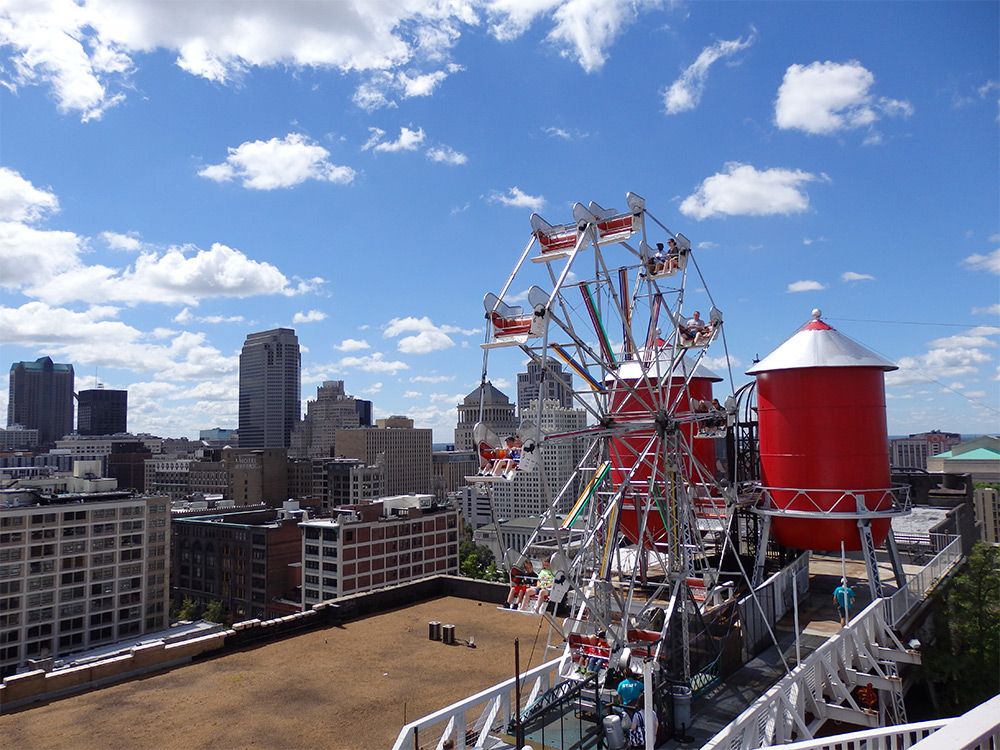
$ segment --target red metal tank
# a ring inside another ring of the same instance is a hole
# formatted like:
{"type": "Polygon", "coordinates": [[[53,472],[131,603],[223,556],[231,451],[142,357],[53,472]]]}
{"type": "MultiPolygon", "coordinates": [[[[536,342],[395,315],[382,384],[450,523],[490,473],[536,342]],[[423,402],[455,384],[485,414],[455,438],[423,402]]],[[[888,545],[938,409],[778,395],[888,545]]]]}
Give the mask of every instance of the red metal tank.
{"type": "MultiPolygon", "coordinates": [[[[892,507],[885,408],[884,373],[897,367],[839,332],[820,319],[821,311],[813,310],[813,320],[746,373],[756,375],[760,446],[761,484],[769,489],[773,502],[772,537],[785,547],[839,552],[842,540],[846,551],[862,548],[856,518],[835,519],[836,512],[849,513],[857,510],[856,494],[863,495],[868,511],[892,507]],[[828,516],[806,518],[783,515],[781,511],[824,513],[828,516]]],[[[875,545],[883,543],[892,522],[887,517],[871,521],[875,545]]]]}
{"type": "MultiPolygon", "coordinates": [[[[611,411],[616,422],[651,420],[659,407],[673,413],[690,411],[690,399],[712,400],[712,383],[722,381],[721,377],[700,365],[695,368],[685,390],[684,383],[691,364],[684,358],[675,366],[673,377],[669,379],[669,394],[666,374],[670,369],[671,350],[664,349],[659,359],[647,364],[634,360],[625,361],[617,370],[620,381],[613,378],[605,380],[611,393],[611,411]]],[[[619,526],[623,534],[633,543],[638,543],[642,511],[650,477],[662,463],[662,452],[656,455],[644,454],[656,429],[650,425],[611,440],[611,478],[616,491],[634,468],[630,482],[633,492],[624,498],[619,526]]],[[[685,457],[682,470],[684,477],[695,486],[704,486],[705,475],[712,476],[716,470],[715,440],[695,438],[696,425],[690,423],[680,426],[697,463],[685,457]]],[[[647,527],[655,543],[667,540],[660,512],[652,512],[647,519],[647,527]]],[[[667,489],[658,482],[658,497],[663,498],[667,489]]]]}

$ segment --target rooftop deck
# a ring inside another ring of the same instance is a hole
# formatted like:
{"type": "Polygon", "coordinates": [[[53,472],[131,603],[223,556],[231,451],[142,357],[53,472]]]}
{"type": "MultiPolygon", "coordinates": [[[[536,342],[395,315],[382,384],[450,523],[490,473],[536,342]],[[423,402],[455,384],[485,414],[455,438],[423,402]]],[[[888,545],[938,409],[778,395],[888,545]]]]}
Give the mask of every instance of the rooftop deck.
{"type": "MultiPolygon", "coordinates": [[[[451,597],[444,597],[196,663],[170,671],[60,700],[0,717],[0,736],[4,747],[27,749],[148,748],[374,748],[391,746],[405,720],[421,716],[513,675],[513,639],[520,636],[522,660],[528,660],[541,619],[505,615],[492,604],[451,597]],[[476,649],[427,640],[427,622],[455,623],[457,639],[475,638],[476,649]]],[[[547,634],[540,633],[531,666],[541,663],[547,634]]]]}

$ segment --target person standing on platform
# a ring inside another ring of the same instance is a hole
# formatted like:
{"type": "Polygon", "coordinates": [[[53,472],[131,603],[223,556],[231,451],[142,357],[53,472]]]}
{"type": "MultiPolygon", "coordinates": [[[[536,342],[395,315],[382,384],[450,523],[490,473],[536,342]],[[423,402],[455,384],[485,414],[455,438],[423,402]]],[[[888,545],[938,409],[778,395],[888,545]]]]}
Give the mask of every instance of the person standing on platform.
{"type": "Polygon", "coordinates": [[[842,627],[849,622],[849,614],[853,606],[856,596],[853,590],[847,584],[846,578],[841,578],[841,584],[833,591],[833,597],[838,609],[840,617],[840,623],[842,627]]]}

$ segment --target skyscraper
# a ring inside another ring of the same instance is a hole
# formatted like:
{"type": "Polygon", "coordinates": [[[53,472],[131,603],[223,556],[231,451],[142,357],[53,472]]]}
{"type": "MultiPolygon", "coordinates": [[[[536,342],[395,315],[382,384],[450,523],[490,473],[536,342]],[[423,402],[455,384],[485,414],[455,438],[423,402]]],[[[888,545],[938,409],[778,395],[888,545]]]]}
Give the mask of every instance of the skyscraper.
{"type": "Polygon", "coordinates": [[[73,431],[73,414],[74,370],[72,365],[53,363],[52,358],[45,356],[33,362],[17,362],[12,364],[10,370],[7,426],[20,425],[26,428],[39,430],[38,441],[41,446],[51,445],[56,440],[73,431]]]}
{"type": "Polygon", "coordinates": [[[77,433],[81,435],[108,435],[127,432],[127,390],[107,390],[98,388],[80,391],[78,395],[77,433]]]}
{"type": "Polygon", "coordinates": [[[304,458],[329,456],[334,455],[336,430],[365,426],[361,422],[355,398],[346,394],[343,380],[325,381],[317,389],[317,396],[315,400],[308,400],[304,419],[297,424],[291,439],[291,456],[304,458]]]}
{"type": "Polygon", "coordinates": [[[486,385],[478,387],[464,398],[462,403],[458,404],[458,423],[455,430],[455,450],[466,451],[475,449],[473,437],[474,427],[480,420],[502,439],[517,430],[519,423],[515,416],[515,405],[511,404],[508,396],[487,381],[486,385]],[[479,409],[482,400],[482,411],[479,409]]]}
{"type": "Polygon", "coordinates": [[[573,407],[573,390],[572,375],[564,371],[559,363],[549,359],[546,364],[544,379],[541,364],[536,361],[529,362],[526,367],[526,371],[517,374],[517,402],[519,418],[531,418],[530,414],[525,413],[528,404],[540,398],[543,402],[549,400],[556,400],[560,406],[567,409],[573,407]]]}
{"type": "Polygon", "coordinates": [[[288,448],[291,432],[299,420],[301,411],[301,359],[298,339],[293,329],[280,328],[248,335],[240,355],[239,392],[239,443],[241,448],[288,448]]]}

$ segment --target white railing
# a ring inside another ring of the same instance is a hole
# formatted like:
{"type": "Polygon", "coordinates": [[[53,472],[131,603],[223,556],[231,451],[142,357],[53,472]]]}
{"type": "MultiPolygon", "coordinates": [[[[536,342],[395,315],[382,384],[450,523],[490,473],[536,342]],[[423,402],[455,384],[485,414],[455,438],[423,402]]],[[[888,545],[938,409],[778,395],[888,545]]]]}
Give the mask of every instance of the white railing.
{"type": "Polygon", "coordinates": [[[817,739],[770,746],[761,750],[840,750],[908,750],[922,740],[949,723],[954,719],[939,719],[924,722],[860,731],[817,739]]]}
{"type": "Polygon", "coordinates": [[[1000,746],[1000,696],[996,696],[964,714],[951,720],[938,732],[913,747],[917,750],[997,750],[1000,746]]]}
{"type": "Polygon", "coordinates": [[[899,658],[916,662],[916,655],[905,651],[885,621],[883,600],[879,599],[869,605],[855,619],[803,660],[801,664],[777,683],[707,743],[701,750],[748,750],[785,742],[798,738],[811,738],[827,718],[849,719],[862,725],[879,718],[858,706],[851,691],[859,676],[871,670],[877,673],[884,684],[890,684],[891,677],[880,665],[887,659],[899,658]],[[807,713],[814,717],[808,724],[805,717],[807,713]]]}
{"type": "Polygon", "coordinates": [[[929,592],[945,574],[949,572],[962,558],[961,537],[955,537],[919,572],[909,578],[906,584],[885,600],[887,621],[893,626],[897,626],[910,611],[926,598],[929,592]]]}
{"type": "Polygon", "coordinates": [[[793,603],[792,583],[798,586],[799,597],[809,590],[809,566],[810,554],[807,550],[792,563],[773,575],[754,589],[753,593],[742,598],[737,604],[742,625],[743,637],[744,661],[748,660],[758,653],[762,645],[770,640],[774,625],[790,611],[793,603]]]}
{"type": "MultiPolygon", "coordinates": [[[[443,748],[445,740],[453,740],[455,750],[464,750],[469,747],[482,747],[495,726],[506,724],[515,703],[515,678],[512,677],[479,693],[405,725],[400,732],[392,750],[420,750],[424,748],[443,748]]],[[[560,670],[568,656],[563,655],[523,673],[521,686],[522,708],[558,682],[560,670]]]]}

